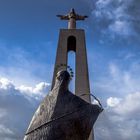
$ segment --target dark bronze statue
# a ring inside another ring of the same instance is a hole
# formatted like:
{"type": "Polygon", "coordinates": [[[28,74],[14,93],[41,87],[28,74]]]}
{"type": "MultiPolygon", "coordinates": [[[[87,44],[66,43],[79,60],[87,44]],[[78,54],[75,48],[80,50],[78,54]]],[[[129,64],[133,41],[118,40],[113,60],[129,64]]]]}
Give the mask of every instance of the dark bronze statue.
{"type": "Polygon", "coordinates": [[[70,75],[67,71],[63,70],[64,71],[59,71],[57,74],[54,88],[50,92],[45,98],[40,105],[34,115],[26,133],[24,140],[88,140],[90,133],[95,122],[98,117],[98,115],[102,112],[102,108],[99,106],[88,103],[80,98],[69,91],[68,87],[70,80],[70,75]]]}

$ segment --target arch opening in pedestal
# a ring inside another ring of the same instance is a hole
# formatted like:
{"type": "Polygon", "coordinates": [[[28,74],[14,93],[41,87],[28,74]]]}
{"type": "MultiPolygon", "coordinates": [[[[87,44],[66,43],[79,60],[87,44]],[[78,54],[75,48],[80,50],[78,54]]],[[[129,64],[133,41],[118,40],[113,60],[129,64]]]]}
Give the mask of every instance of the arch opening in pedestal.
{"type": "Polygon", "coordinates": [[[72,36],[69,36],[67,40],[67,48],[68,52],[71,51],[77,52],[76,51],[76,37],[72,36]]]}
{"type": "Polygon", "coordinates": [[[75,95],[75,77],[76,79],[75,70],[76,64],[75,59],[76,55],[75,57],[75,52],[74,51],[70,51],[69,50],[68,55],[67,61],[68,59],[67,64],[67,65],[71,67],[73,72],[74,73],[71,81],[69,87],[73,94],[74,93],[75,95]]]}
{"type": "Polygon", "coordinates": [[[74,73],[73,79],[72,80],[70,84],[70,89],[74,94],[75,92],[75,77],[76,79],[75,74],[76,60],[76,37],[72,36],[69,36],[67,40],[67,54],[68,52],[67,57],[68,57],[67,60],[67,65],[69,65],[72,69],[74,73]]]}

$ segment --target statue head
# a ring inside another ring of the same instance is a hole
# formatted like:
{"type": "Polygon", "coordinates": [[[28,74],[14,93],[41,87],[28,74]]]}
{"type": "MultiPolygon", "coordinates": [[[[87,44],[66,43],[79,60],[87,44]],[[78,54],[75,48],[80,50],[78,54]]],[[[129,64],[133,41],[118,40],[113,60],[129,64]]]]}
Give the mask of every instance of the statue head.
{"type": "Polygon", "coordinates": [[[73,13],[75,13],[75,9],[73,8],[71,8],[70,12],[73,13]]]}
{"type": "Polygon", "coordinates": [[[66,70],[62,70],[58,71],[58,72],[56,76],[55,83],[55,84],[54,88],[59,87],[59,88],[63,88],[65,90],[69,89],[68,88],[68,87],[71,77],[68,71],[66,70]]]}
{"type": "Polygon", "coordinates": [[[68,71],[66,70],[62,70],[58,72],[56,76],[56,79],[60,81],[64,80],[65,81],[70,81],[70,75],[68,71]]]}

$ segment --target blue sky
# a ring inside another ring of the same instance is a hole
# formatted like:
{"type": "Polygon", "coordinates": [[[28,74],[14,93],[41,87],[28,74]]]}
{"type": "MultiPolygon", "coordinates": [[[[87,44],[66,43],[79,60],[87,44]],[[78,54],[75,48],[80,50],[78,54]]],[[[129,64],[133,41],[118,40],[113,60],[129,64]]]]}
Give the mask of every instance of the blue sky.
{"type": "MultiPolygon", "coordinates": [[[[0,138],[4,140],[21,140],[31,118],[36,108],[50,88],[57,46],[59,31],[60,28],[67,28],[67,21],[61,21],[55,16],[58,14],[66,14],[71,8],[75,8],[78,13],[89,16],[89,18],[82,22],[77,22],[77,27],[85,29],[89,69],[91,92],[101,99],[105,109],[95,125],[95,136],[97,140],[101,140],[105,139],[110,140],[127,140],[131,139],[136,140],[140,140],[140,113],[140,86],[139,88],[140,78],[139,74],[140,68],[140,27],[139,23],[140,19],[140,2],[136,0],[70,0],[51,1],[45,0],[1,0],[0,3],[0,113],[0,138]]],[[[73,66],[73,62],[69,62],[73,66]]],[[[72,53],[71,57],[75,55],[72,53]]]]}

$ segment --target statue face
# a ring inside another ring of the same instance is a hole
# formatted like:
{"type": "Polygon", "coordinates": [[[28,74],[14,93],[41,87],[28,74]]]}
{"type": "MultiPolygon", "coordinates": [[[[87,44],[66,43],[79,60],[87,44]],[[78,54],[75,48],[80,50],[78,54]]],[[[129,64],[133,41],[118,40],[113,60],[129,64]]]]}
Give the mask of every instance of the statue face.
{"type": "Polygon", "coordinates": [[[56,77],[59,81],[64,80],[69,81],[70,79],[70,74],[67,72],[69,71],[63,70],[58,72],[56,77]]]}

